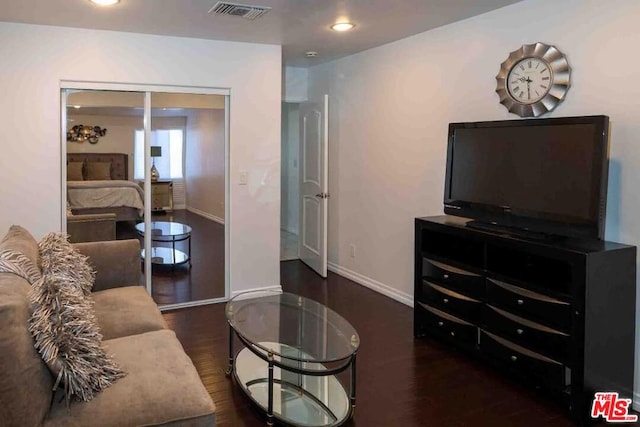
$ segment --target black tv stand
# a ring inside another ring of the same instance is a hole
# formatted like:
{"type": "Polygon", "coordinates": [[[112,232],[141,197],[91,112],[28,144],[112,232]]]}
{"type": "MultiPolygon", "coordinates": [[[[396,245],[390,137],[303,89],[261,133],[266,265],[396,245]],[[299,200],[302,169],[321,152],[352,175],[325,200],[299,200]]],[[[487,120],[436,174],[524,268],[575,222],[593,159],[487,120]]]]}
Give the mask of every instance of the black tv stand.
{"type": "Polygon", "coordinates": [[[510,377],[520,380],[552,398],[565,408],[576,421],[585,423],[590,420],[590,409],[596,391],[617,391],[624,399],[633,397],[634,370],[636,283],[636,247],[597,239],[565,238],[557,242],[543,241],[476,229],[468,225],[469,218],[440,216],[415,219],[414,337],[429,337],[455,346],[473,357],[483,360],[510,377]]]}
{"type": "Polygon", "coordinates": [[[558,235],[534,231],[522,228],[503,225],[475,220],[466,222],[466,227],[488,232],[522,238],[529,240],[552,242],[564,240],[567,237],[558,235]]]}

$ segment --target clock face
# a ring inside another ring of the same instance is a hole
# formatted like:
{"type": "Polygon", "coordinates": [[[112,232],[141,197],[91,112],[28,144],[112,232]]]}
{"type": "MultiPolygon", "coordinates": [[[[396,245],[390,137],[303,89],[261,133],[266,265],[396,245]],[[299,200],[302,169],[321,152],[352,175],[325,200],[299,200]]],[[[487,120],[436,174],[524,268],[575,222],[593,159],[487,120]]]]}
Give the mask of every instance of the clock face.
{"type": "Polygon", "coordinates": [[[519,103],[524,104],[533,104],[543,99],[550,89],[553,76],[551,68],[547,62],[541,59],[533,57],[529,57],[521,60],[514,65],[509,72],[507,78],[507,88],[510,96],[519,103]]]}

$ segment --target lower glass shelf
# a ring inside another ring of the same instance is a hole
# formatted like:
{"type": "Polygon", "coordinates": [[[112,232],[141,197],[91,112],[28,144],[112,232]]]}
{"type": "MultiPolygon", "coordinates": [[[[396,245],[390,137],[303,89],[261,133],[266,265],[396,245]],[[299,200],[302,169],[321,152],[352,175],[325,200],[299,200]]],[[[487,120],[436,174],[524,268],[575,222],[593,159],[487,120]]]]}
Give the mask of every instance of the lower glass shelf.
{"type": "MultiPolygon", "coordinates": [[[[189,261],[189,256],[185,253],[179,250],[165,247],[151,247],[151,260],[152,264],[165,265],[176,265],[184,263],[189,261]]],[[[142,259],[145,259],[146,254],[144,249],[142,249],[141,254],[142,259]]]]}
{"type": "MultiPolygon", "coordinates": [[[[274,372],[273,397],[273,412],[276,419],[289,425],[314,427],[325,426],[336,426],[341,424],[351,415],[349,398],[344,388],[340,382],[334,375],[318,376],[309,376],[291,372],[275,367],[274,372]]],[[[266,412],[268,405],[268,364],[245,347],[236,357],[234,364],[234,376],[244,392],[259,406],[266,412]]],[[[306,364],[313,365],[312,371],[318,371],[318,363],[312,363],[300,362],[300,366],[303,370],[306,364]]],[[[286,345],[272,343],[272,345],[280,346],[286,355],[286,345]]],[[[299,350],[291,349],[298,354],[299,350]]]]}

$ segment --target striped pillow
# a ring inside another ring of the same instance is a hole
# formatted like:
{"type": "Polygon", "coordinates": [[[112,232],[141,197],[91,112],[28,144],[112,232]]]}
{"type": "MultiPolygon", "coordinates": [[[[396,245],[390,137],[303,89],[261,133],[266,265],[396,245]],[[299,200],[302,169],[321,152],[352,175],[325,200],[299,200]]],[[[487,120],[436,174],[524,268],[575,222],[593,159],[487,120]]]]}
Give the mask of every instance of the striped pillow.
{"type": "Polygon", "coordinates": [[[19,251],[7,249],[7,250],[0,251],[0,273],[11,273],[19,276],[25,279],[32,285],[41,278],[41,274],[38,268],[29,258],[19,251]]]}

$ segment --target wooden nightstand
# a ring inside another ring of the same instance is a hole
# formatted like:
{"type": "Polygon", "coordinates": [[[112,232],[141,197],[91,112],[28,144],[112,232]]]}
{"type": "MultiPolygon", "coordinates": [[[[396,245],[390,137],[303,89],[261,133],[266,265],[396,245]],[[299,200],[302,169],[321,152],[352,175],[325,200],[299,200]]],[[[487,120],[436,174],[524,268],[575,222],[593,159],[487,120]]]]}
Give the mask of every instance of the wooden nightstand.
{"type": "Polygon", "coordinates": [[[151,211],[173,211],[173,185],[172,181],[166,181],[158,180],[160,181],[151,182],[151,211]]]}

